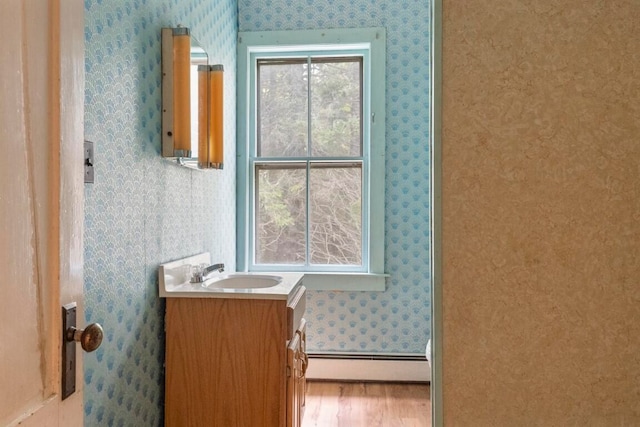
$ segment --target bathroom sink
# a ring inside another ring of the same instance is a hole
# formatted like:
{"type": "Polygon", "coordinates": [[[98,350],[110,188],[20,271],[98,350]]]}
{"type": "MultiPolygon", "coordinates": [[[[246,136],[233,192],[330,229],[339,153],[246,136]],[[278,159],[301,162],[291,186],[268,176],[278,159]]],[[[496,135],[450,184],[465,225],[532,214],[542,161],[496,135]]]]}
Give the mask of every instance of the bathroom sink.
{"type": "Polygon", "coordinates": [[[278,276],[236,273],[231,273],[214,278],[206,281],[203,287],[211,289],[254,289],[274,287],[282,282],[282,277],[278,276]]]}
{"type": "Polygon", "coordinates": [[[255,272],[215,271],[208,272],[203,282],[196,283],[193,279],[194,266],[213,266],[210,254],[206,252],[185,258],[161,264],[158,271],[159,296],[163,298],[220,298],[261,299],[288,300],[295,288],[302,283],[303,273],[283,272],[255,272]]]}

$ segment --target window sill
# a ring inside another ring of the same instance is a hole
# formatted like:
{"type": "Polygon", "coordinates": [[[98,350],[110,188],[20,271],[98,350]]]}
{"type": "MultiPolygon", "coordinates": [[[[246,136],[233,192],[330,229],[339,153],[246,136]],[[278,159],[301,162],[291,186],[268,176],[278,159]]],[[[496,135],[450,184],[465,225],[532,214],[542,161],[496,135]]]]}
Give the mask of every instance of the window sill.
{"type": "Polygon", "coordinates": [[[390,276],[387,274],[365,273],[352,273],[304,272],[303,285],[310,290],[337,291],[365,291],[384,292],[386,289],[386,278],[390,276]]]}

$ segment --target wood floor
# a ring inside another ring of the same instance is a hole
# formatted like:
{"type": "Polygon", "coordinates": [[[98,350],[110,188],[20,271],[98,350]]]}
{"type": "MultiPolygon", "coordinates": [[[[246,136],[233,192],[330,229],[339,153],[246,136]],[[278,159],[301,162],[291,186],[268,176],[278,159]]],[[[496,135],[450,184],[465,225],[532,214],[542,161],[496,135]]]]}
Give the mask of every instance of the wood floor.
{"type": "Polygon", "coordinates": [[[428,384],[365,383],[350,383],[309,381],[308,385],[305,410],[302,427],[427,427],[431,425],[430,389],[428,384]]]}

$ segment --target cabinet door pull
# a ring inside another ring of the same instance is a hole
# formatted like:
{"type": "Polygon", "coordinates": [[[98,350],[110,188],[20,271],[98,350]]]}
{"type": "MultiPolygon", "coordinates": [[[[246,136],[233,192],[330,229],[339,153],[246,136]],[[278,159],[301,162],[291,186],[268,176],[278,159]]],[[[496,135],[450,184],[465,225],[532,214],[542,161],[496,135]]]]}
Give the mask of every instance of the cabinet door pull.
{"type": "Polygon", "coordinates": [[[306,372],[308,367],[308,356],[305,351],[301,351],[302,355],[302,375],[303,377],[306,376],[306,372]]]}

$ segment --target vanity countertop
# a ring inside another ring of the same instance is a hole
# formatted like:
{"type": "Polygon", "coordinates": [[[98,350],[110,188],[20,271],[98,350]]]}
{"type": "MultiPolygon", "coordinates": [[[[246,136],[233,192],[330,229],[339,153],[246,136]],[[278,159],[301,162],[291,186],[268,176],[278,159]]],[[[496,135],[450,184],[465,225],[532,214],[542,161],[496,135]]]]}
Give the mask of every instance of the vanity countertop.
{"type": "Polygon", "coordinates": [[[268,276],[277,276],[283,279],[275,286],[260,288],[227,288],[211,286],[221,275],[231,274],[232,275],[237,273],[216,273],[201,283],[190,283],[191,266],[203,264],[211,265],[209,253],[203,253],[191,257],[163,264],[159,268],[159,295],[163,298],[224,298],[247,299],[288,299],[297,287],[302,284],[303,273],[239,273],[243,275],[268,276]]]}

